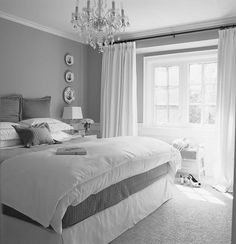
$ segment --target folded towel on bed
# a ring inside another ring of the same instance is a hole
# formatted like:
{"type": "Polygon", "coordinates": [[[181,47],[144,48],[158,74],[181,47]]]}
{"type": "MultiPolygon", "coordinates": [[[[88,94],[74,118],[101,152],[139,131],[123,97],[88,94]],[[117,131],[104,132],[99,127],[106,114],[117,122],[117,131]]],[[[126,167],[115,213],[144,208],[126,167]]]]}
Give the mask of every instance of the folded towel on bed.
{"type": "Polygon", "coordinates": [[[62,148],[58,148],[56,152],[56,155],[86,155],[87,153],[86,149],[85,148],[77,147],[64,147],[62,148]]]}

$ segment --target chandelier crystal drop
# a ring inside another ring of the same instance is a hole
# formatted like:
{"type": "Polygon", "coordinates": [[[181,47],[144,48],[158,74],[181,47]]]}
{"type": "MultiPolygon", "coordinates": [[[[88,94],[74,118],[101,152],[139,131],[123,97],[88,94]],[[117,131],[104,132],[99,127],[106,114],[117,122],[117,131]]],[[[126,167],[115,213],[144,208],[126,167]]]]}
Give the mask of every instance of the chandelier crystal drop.
{"type": "Polygon", "coordinates": [[[129,26],[129,21],[127,16],[125,16],[124,9],[122,5],[120,10],[115,7],[115,1],[113,0],[112,3],[111,9],[107,9],[107,3],[102,0],[94,0],[94,6],[91,6],[91,1],[87,0],[87,6],[82,8],[79,13],[79,0],[76,0],[75,12],[72,13],[72,18],[71,22],[74,30],[78,31],[82,39],[88,44],[96,50],[97,45],[99,52],[103,52],[104,48],[110,44],[113,44],[115,40],[115,34],[125,31],[125,28],[129,26]]]}

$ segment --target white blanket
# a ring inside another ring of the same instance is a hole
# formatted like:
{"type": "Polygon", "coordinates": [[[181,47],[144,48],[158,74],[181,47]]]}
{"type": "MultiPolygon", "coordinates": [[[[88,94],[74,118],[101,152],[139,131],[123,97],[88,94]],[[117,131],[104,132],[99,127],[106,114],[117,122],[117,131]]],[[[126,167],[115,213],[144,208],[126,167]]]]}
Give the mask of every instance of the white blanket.
{"type": "Polygon", "coordinates": [[[33,219],[45,227],[52,225],[56,232],[61,233],[62,229],[61,222],[68,206],[80,203],[90,195],[96,193],[109,186],[131,176],[147,171],[164,163],[170,162],[171,172],[174,174],[180,165],[181,159],[179,152],[168,144],[153,138],[137,137],[119,137],[79,143],[79,146],[86,148],[87,152],[86,156],[72,155],[55,155],[56,149],[50,149],[40,152],[29,153],[10,158],[2,163],[2,202],[7,205],[19,211],[33,219]]]}

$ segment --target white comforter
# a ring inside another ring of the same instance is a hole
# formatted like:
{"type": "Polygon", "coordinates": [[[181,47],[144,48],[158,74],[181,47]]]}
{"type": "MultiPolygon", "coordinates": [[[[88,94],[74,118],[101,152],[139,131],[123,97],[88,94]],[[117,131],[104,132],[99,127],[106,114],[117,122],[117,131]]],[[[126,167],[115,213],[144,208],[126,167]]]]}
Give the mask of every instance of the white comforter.
{"type": "Polygon", "coordinates": [[[180,166],[181,158],[179,152],[170,145],[156,139],[141,137],[119,137],[79,143],[79,146],[86,148],[87,152],[86,156],[70,155],[55,155],[56,149],[49,149],[45,151],[29,153],[17,156],[4,161],[1,168],[2,172],[2,202],[7,205],[12,207],[33,219],[47,228],[51,224],[56,232],[62,233],[62,219],[66,210],[69,205],[76,205],[84,200],[91,194],[96,193],[115,183],[132,176],[149,170],[162,164],[169,161],[173,175],[180,166]]]}

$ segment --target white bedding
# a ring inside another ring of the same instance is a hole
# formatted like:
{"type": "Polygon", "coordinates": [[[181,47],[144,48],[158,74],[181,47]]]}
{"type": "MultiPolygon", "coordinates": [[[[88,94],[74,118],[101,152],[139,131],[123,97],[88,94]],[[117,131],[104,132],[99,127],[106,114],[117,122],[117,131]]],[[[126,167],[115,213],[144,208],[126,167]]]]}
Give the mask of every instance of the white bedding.
{"type": "Polygon", "coordinates": [[[169,161],[173,175],[179,167],[181,160],[179,152],[169,145],[156,139],[141,137],[118,137],[80,143],[79,146],[86,148],[88,154],[84,156],[72,155],[67,156],[55,155],[55,149],[49,149],[45,151],[25,154],[8,159],[2,163],[2,202],[7,205],[14,208],[47,227],[51,224],[57,233],[62,233],[61,221],[66,210],[69,205],[76,205],[86,199],[90,194],[95,193],[121,180],[140,173],[147,171],[169,161]]]}

